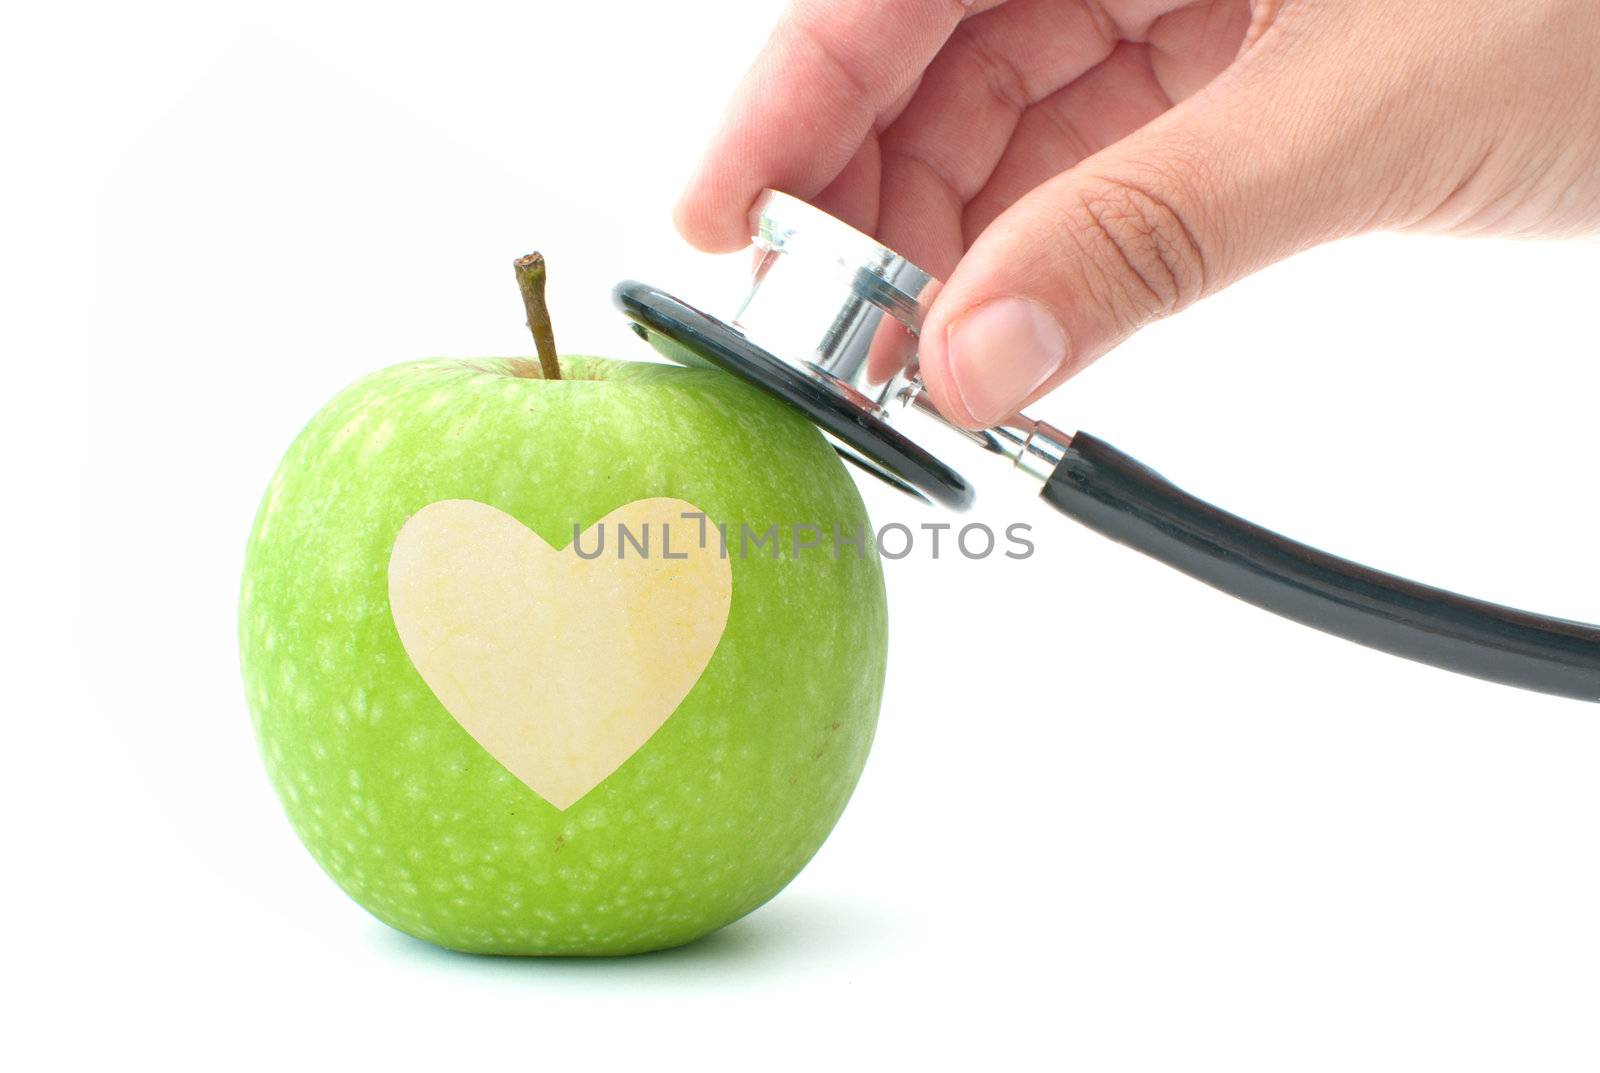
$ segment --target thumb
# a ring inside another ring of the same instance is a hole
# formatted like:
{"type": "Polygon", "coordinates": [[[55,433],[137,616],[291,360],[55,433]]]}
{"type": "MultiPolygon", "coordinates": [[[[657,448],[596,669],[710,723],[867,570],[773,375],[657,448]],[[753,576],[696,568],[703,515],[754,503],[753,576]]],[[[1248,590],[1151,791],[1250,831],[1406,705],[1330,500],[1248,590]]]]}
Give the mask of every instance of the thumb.
{"type": "Polygon", "coordinates": [[[927,387],[942,414],[974,428],[1002,422],[1137,330],[1258,268],[1308,246],[1381,223],[1397,160],[1392,148],[1377,144],[1364,101],[1387,97],[1348,77],[1348,63],[1338,57],[1268,57],[1254,64],[1258,47],[1219,76],[1210,86],[1131,135],[1034,189],[991,223],[975,240],[939,294],[923,327],[918,356],[927,387]],[[1335,87],[1331,95],[1311,90],[1312,86],[1335,87]]]}

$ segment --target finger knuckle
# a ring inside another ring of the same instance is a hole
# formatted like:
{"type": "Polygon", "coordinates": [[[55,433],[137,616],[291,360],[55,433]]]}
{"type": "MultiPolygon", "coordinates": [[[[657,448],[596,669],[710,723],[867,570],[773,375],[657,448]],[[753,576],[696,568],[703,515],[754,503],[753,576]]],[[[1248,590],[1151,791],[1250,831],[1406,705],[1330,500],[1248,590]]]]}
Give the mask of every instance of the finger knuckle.
{"type": "Polygon", "coordinates": [[[979,20],[970,20],[962,22],[953,34],[948,48],[956,54],[968,57],[992,97],[1004,110],[1019,114],[1034,103],[1035,96],[1024,68],[1018,65],[1005,49],[997,47],[989,41],[981,29],[984,24],[979,20]]]}
{"type": "Polygon", "coordinates": [[[1074,238],[1081,244],[1093,270],[1101,275],[1098,285],[1119,298],[1129,320],[1142,321],[1172,314],[1205,293],[1206,277],[1205,256],[1194,232],[1157,183],[1098,176],[1078,190],[1071,221],[1074,238]]]}

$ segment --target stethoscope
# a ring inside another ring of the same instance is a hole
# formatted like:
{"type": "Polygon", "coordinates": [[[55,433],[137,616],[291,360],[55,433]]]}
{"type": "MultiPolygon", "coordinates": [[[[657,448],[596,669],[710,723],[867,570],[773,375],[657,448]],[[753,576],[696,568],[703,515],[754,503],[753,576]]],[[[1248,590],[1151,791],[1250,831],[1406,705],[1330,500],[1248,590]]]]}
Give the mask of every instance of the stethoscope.
{"type": "Polygon", "coordinates": [[[1040,484],[1043,501],[1098,532],[1236,597],[1311,627],[1415,661],[1513,686],[1600,702],[1600,628],[1476,600],[1361,566],[1275,534],[1185,493],[1147,467],[1086,432],[1068,433],[1021,415],[1002,425],[972,433],[944,421],[927,397],[916,365],[916,335],[940,283],[928,273],[852,227],[790,195],[768,190],[752,209],[753,239],[759,254],[749,293],[727,323],[634,280],[618,284],[612,297],[640,335],[674,361],[710,363],[797,408],[826,434],[843,457],[905,492],[959,511],[973,504],[973,486],[928,445],[953,438],[1006,460],[1040,484]]]}

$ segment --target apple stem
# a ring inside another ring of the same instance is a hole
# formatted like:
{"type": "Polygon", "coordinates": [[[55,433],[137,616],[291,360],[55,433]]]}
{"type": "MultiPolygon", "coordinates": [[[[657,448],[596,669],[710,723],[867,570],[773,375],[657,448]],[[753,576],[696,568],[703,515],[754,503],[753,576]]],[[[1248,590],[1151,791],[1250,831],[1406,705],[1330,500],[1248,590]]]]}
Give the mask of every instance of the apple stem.
{"type": "Polygon", "coordinates": [[[515,260],[514,267],[527,315],[527,324],[535,343],[543,378],[547,380],[561,380],[561,375],[549,312],[545,300],[546,267],[544,258],[540,253],[534,252],[515,260]]]}

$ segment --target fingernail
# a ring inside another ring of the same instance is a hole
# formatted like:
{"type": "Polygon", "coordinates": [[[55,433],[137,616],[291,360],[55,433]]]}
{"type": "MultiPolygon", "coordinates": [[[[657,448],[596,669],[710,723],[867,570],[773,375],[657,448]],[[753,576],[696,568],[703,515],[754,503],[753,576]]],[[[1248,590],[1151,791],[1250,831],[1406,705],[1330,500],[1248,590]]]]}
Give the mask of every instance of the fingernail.
{"type": "Polygon", "coordinates": [[[1030,299],[1007,297],[990,300],[962,315],[947,329],[947,358],[954,387],[971,416],[984,424],[996,424],[1015,414],[1031,394],[1060,368],[1067,357],[1067,339],[1058,322],[1044,306],[1030,299]]]}

